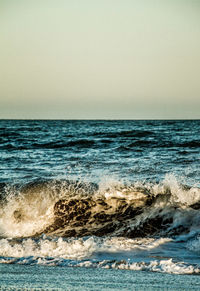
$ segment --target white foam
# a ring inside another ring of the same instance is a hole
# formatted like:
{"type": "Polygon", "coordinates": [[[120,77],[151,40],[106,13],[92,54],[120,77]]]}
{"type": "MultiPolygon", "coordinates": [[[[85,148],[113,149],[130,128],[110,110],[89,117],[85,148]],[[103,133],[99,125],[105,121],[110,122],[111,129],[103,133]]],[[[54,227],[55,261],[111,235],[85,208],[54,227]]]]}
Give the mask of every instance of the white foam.
{"type": "MultiPolygon", "coordinates": [[[[118,237],[108,238],[99,238],[95,237],[83,238],[72,238],[68,239],[58,238],[50,238],[45,236],[35,240],[30,238],[21,240],[5,239],[0,239],[0,263],[25,264],[36,264],[52,266],[63,266],[86,267],[112,269],[119,269],[141,271],[139,270],[176,274],[199,274],[200,270],[199,266],[195,266],[184,262],[175,262],[171,259],[163,260],[153,260],[149,262],[139,261],[141,262],[136,262],[128,260],[102,260],[98,261],[94,259],[96,255],[100,253],[105,254],[120,253],[120,257],[123,257],[122,253],[129,252],[135,250],[144,250],[146,251],[154,249],[163,244],[170,243],[171,239],[164,238],[156,239],[150,238],[136,239],[116,238],[118,237]]],[[[194,250],[200,250],[200,239],[196,239],[191,243],[187,245],[188,248],[194,250]]]]}
{"type": "Polygon", "coordinates": [[[33,257],[24,257],[20,258],[0,258],[0,263],[5,264],[9,264],[36,265],[36,264],[48,266],[74,267],[96,268],[111,269],[127,270],[138,271],[143,271],[164,273],[180,275],[187,274],[200,274],[200,267],[196,265],[192,265],[184,262],[175,262],[171,259],[165,260],[153,260],[149,262],[143,262],[145,261],[137,262],[132,262],[124,260],[104,260],[100,261],[94,260],[87,260],[81,261],[67,260],[59,258],[33,257]]]}
{"type": "Polygon", "coordinates": [[[101,194],[105,196],[106,199],[117,198],[123,198],[132,201],[145,198],[145,192],[150,193],[155,197],[160,194],[163,196],[163,199],[158,200],[155,206],[160,207],[173,206],[177,206],[184,209],[187,207],[200,201],[200,188],[194,186],[189,188],[183,186],[173,174],[167,174],[164,179],[158,183],[153,183],[145,181],[140,181],[136,182],[132,185],[129,186],[118,183],[114,184],[112,180],[111,185],[107,184],[109,191],[106,191],[105,188],[102,188],[101,194]]]}
{"type": "Polygon", "coordinates": [[[69,239],[57,238],[44,238],[46,237],[35,240],[30,238],[21,240],[18,242],[14,242],[13,240],[5,239],[0,239],[0,256],[7,257],[26,257],[30,256],[49,257],[56,257],[68,259],[77,259],[90,258],[94,253],[103,252],[111,253],[122,252],[130,251],[135,249],[146,250],[155,248],[162,244],[167,243],[172,240],[165,238],[156,239],[150,238],[139,239],[113,238],[99,238],[95,237],[83,238],[73,238],[69,239]]]}
{"type": "Polygon", "coordinates": [[[195,186],[190,188],[186,189],[181,185],[176,177],[172,174],[167,174],[164,180],[157,184],[153,184],[147,183],[146,186],[149,190],[149,191],[155,195],[161,194],[165,195],[167,193],[171,194],[170,195],[170,199],[166,200],[167,204],[174,205],[178,205],[184,207],[184,206],[188,206],[194,204],[200,200],[200,189],[196,187],[195,186]]]}
{"type": "Polygon", "coordinates": [[[131,239],[114,237],[112,238],[108,238],[104,240],[103,247],[102,247],[105,251],[109,250],[111,252],[119,252],[123,250],[126,251],[130,251],[135,249],[144,250],[152,249],[158,247],[158,246],[169,242],[173,240],[172,239],[166,238],[158,238],[160,239],[148,238],[131,239]]]}
{"type": "Polygon", "coordinates": [[[85,239],[87,240],[79,239],[73,239],[65,241],[64,239],[60,238],[56,239],[40,239],[39,241],[35,241],[32,239],[25,239],[19,243],[14,243],[6,239],[0,239],[0,256],[9,257],[26,257],[30,256],[51,257],[59,257],[69,259],[79,259],[87,257],[90,257],[92,253],[96,250],[96,244],[93,238],[85,239]]]}
{"type": "Polygon", "coordinates": [[[7,198],[7,202],[4,206],[0,208],[0,235],[6,237],[17,237],[30,236],[36,233],[41,231],[53,222],[53,207],[55,202],[55,198],[48,194],[50,193],[31,193],[31,195],[25,195],[19,192],[17,194],[11,189],[7,198]]]}
{"type": "Polygon", "coordinates": [[[175,274],[198,274],[200,273],[200,269],[198,266],[194,266],[183,262],[173,262],[171,258],[167,260],[155,260],[148,262],[130,262],[125,260],[117,261],[113,261],[115,262],[104,260],[104,261],[92,263],[88,261],[79,263],[77,266],[84,267],[91,267],[91,266],[99,268],[99,267],[107,269],[118,269],[125,270],[144,271],[148,271],[164,273],[175,274]]]}
{"type": "Polygon", "coordinates": [[[200,273],[200,271],[199,267],[194,266],[187,264],[183,262],[173,262],[171,258],[167,260],[162,260],[160,261],[156,260],[152,261],[149,263],[142,262],[132,263],[125,263],[123,262],[118,264],[114,263],[112,267],[115,268],[119,269],[138,270],[143,270],[157,272],[175,274],[195,274],[200,273]]]}

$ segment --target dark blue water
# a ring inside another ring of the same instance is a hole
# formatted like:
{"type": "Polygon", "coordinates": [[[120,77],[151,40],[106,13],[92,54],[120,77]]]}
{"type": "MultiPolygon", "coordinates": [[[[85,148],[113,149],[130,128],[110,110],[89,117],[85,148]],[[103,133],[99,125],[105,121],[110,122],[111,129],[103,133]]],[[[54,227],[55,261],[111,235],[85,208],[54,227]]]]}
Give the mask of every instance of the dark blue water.
{"type": "Polygon", "coordinates": [[[177,176],[185,178],[187,184],[199,183],[200,171],[199,167],[200,151],[200,120],[186,121],[139,121],[124,120],[116,121],[81,121],[50,120],[46,121],[28,120],[0,120],[0,182],[21,181],[28,181],[40,178],[45,179],[73,177],[86,179],[99,182],[104,176],[111,176],[116,178],[134,181],[144,179],[149,179],[159,181],[168,173],[172,173],[177,176]]]}

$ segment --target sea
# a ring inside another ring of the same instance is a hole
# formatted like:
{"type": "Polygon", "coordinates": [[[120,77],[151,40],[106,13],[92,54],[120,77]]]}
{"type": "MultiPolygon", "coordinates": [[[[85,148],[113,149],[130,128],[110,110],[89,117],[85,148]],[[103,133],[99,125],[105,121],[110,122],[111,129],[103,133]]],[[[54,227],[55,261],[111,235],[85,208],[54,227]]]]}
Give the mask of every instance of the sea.
{"type": "Polygon", "coordinates": [[[200,290],[200,120],[0,120],[0,290],[153,290],[200,290]]]}

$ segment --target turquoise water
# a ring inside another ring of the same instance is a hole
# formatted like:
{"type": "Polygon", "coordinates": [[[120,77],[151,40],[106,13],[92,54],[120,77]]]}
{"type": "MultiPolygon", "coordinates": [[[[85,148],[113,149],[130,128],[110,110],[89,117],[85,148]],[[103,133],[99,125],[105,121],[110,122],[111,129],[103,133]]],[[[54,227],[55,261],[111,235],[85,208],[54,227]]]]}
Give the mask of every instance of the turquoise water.
{"type": "Polygon", "coordinates": [[[193,290],[200,290],[200,281],[198,276],[190,275],[180,275],[176,276],[169,274],[165,274],[149,272],[129,271],[119,270],[78,268],[62,268],[56,267],[34,266],[8,265],[0,265],[0,269],[1,281],[0,285],[3,290],[72,290],[117,290],[193,290]]]}

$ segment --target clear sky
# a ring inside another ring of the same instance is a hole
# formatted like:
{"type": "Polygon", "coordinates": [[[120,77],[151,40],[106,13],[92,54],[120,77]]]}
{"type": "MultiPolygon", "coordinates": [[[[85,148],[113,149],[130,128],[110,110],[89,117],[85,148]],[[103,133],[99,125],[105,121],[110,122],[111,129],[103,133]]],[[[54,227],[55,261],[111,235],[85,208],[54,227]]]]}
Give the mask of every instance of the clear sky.
{"type": "Polygon", "coordinates": [[[95,118],[120,118],[124,119],[147,118],[200,118],[200,0],[67,0],[0,0],[0,118],[95,118]]]}

